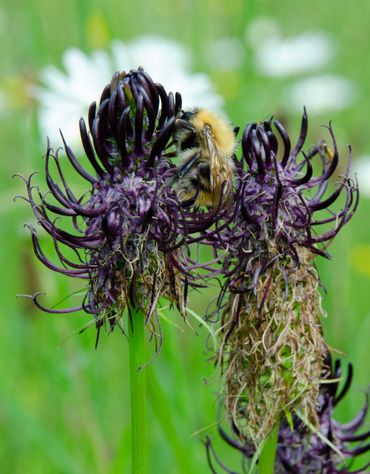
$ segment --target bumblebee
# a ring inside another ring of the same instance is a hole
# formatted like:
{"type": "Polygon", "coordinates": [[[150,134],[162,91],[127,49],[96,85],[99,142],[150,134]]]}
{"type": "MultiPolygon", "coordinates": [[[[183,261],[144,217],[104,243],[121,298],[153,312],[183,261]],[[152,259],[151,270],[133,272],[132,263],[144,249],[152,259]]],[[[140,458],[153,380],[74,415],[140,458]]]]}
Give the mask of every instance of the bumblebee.
{"type": "Polygon", "coordinates": [[[231,126],[220,117],[204,109],[196,109],[189,111],[181,111],[175,121],[174,140],[181,162],[178,168],[178,173],[176,181],[176,191],[181,202],[194,200],[194,205],[215,208],[220,204],[225,205],[230,202],[232,195],[233,163],[232,158],[236,147],[235,132],[231,126]]]}

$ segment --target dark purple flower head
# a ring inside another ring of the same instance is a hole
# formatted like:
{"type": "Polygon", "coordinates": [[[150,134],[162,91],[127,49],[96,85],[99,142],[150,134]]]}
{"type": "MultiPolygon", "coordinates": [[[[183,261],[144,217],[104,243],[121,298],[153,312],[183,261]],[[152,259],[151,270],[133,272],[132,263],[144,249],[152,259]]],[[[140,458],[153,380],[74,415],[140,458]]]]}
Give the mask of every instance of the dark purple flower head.
{"type": "Polygon", "coordinates": [[[222,235],[221,247],[227,245],[228,255],[225,261],[225,272],[231,276],[229,287],[232,291],[242,291],[246,286],[243,281],[243,274],[246,269],[251,270],[250,260],[257,262],[253,269],[260,272],[277,259],[283,260],[289,257],[298,263],[300,249],[307,249],[310,253],[327,256],[326,246],[338,233],[343,226],[352,216],[358,204],[358,187],[349,177],[350,157],[343,176],[340,177],[336,189],[330,193],[326,193],[330,180],[336,175],[339,161],[337,145],[331,125],[328,128],[332,143],[332,148],[324,141],[304,152],[303,147],[307,136],[308,122],[306,111],[304,111],[300,133],[296,145],[292,147],[289,135],[279,121],[271,120],[247,125],[242,135],[242,148],[243,154],[238,171],[238,188],[236,194],[235,227],[222,235]],[[339,210],[336,202],[340,196],[344,196],[339,210]],[[313,170],[320,166],[322,171],[315,177],[313,170]]]}
{"type": "MultiPolygon", "coordinates": [[[[280,474],[338,474],[365,473],[370,463],[360,469],[351,470],[354,458],[370,451],[370,431],[358,434],[364,424],[368,410],[368,393],[363,406],[355,418],[347,423],[340,423],[334,419],[333,414],[335,408],[347,393],[351,384],[353,372],[351,363],[349,364],[347,375],[341,390],[339,390],[339,379],[342,374],[340,360],[336,361],[333,368],[329,357],[330,370],[325,375],[326,382],[321,385],[317,403],[317,414],[319,421],[319,431],[324,437],[320,437],[309,429],[297,416],[293,416],[292,428],[285,417],[282,422],[279,431],[275,465],[275,473],[280,474]],[[334,380],[330,384],[329,380],[334,380]]],[[[238,429],[231,423],[232,436],[219,425],[219,433],[224,441],[234,448],[241,452],[245,461],[251,460],[256,450],[252,443],[244,443],[240,441],[238,429]]],[[[212,473],[224,472],[236,474],[224,465],[216,454],[210,439],[207,438],[206,443],[207,453],[212,473]],[[217,470],[216,465],[221,469],[217,470]]]]}
{"type": "Polygon", "coordinates": [[[343,176],[336,176],[339,160],[337,145],[331,126],[327,127],[332,140],[331,148],[324,141],[304,152],[303,148],[307,133],[307,116],[304,110],[299,138],[293,147],[287,132],[277,120],[250,124],[245,128],[242,138],[242,159],[235,165],[237,186],[232,220],[216,235],[209,239],[217,250],[224,249],[223,272],[226,277],[218,302],[217,311],[221,318],[219,361],[226,379],[225,390],[226,406],[244,441],[250,437],[257,446],[266,436],[288,405],[292,412],[299,408],[315,427],[318,423],[315,407],[326,347],[321,326],[321,307],[320,282],[313,258],[318,254],[327,256],[326,246],[352,216],[358,204],[358,188],[349,177],[349,159],[343,176]],[[335,175],[339,182],[334,191],[326,193],[330,181],[335,175]]]}
{"type": "Polygon", "coordinates": [[[73,277],[85,279],[87,283],[86,295],[81,305],[63,310],[48,310],[39,301],[36,294],[33,299],[38,307],[49,312],[68,312],[82,309],[94,315],[98,328],[107,320],[112,329],[118,321],[129,299],[144,310],[148,321],[155,325],[151,317],[161,296],[167,296],[182,312],[185,305],[187,286],[192,277],[187,268],[187,256],[181,245],[188,233],[199,231],[212,223],[211,213],[194,214],[181,207],[171,184],[176,172],[176,167],[167,156],[170,149],[175,116],[181,107],[181,96],[166,92],[162,86],[154,83],[143,70],[117,73],[103,91],[98,107],[94,102],[89,109],[89,133],[83,119],[79,120],[81,137],[87,159],[78,159],[62,137],[65,153],[69,162],[88,188],[85,192],[77,194],[71,190],[69,173],[62,169],[59,149],[55,153],[49,145],[44,162],[48,193],[43,194],[31,184],[31,177],[27,180],[28,198],[38,222],[52,238],[59,263],[53,263],[42,250],[35,228],[31,227],[34,250],[39,260],[52,270],[73,277]]]}

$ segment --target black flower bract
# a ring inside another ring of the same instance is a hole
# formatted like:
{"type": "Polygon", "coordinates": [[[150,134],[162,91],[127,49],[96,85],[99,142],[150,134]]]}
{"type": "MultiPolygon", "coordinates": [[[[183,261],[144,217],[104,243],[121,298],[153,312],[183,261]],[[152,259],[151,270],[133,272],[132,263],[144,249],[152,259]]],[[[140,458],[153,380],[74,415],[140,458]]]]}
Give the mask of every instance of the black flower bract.
{"type": "Polygon", "coordinates": [[[308,121],[306,110],[303,115],[300,133],[296,145],[292,147],[288,133],[278,120],[273,120],[247,125],[243,132],[242,143],[243,155],[239,163],[238,186],[236,197],[235,225],[230,232],[223,235],[223,239],[228,245],[228,257],[224,263],[230,276],[229,285],[232,291],[242,291],[246,287],[243,281],[243,273],[250,268],[250,260],[257,260],[259,264],[254,266],[255,272],[251,277],[252,282],[259,276],[255,273],[264,270],[277,259],[292,258],[295,262],[299,261],[299,249],[306,249],[312,254],[318,254],[328,257],[326,246],[349,220],[357,208],[359,194],[357,184],[349,178],[350,156],[347,162],[347,167],[336,189],[328,195],[325,195],[332,177],[338,172],[339,154],[331,123],[328,128],[332,142],[330,146],[324,141],[303,151],[308,129],[308,121]],[[334,208],[335,202],[344,195],[344,201],[339,210],[334,208]],[[315,176],[314,168],[321,163],[321,173],[315,176]],[[276,247],[276,252],[269,251],[269,244],[276,247]]]}
{"type": "Polygon", "coordinates": [[[102,93],[99,106],[93,103],[89,111],[89,133],[83,119],[79,120],[81,137],[89,166],[88,170],[75,155],[62,136],[65,154],[73,168],[87,184],[89,189],[78,196],[72,191],[59,155],[48,145],[45,161],[45,176],[49,191],[45,194],[33,186],[32,176],[27,180],[28,198],[38,223],[52,238],[59,263],[55,264],[42,250],[35,227],[30,226],[35,254],[46,267],[62,274],[88,280],[84,301],[78,306],[66,309],[48,309],[39,302],[38,294],[33,296],[34,303],[41,309],[56,313],[70,312],[82,309],[94,316],[98,329],[106,321],[112,329],[118,322],[128,302],[141,308],[146,313],[146,321],[158,328],[156,310],[159,298],[165,295],[183,314],[189,280],[193,279],[187,268],[187,253],[182,246],[187,234],[206,228],[213,222],[210,213],[194,214],[181,207],[171,183],[176,173],[176,167],[165,153],[170,150],[175,117],[181,106],[181,96],[166,92],[162,86],[154,83],[143,69],[126,73],[116,73],[102,93]]]}

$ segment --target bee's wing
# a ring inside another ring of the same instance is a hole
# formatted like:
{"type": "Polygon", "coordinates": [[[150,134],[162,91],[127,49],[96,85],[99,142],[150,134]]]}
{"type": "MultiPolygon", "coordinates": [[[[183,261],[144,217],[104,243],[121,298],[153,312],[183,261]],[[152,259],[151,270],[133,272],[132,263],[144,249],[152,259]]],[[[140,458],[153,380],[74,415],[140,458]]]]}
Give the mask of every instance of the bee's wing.
{"type": "Polygon", "coordinates": [[[220,171],[221,160],[216,147],[214,141],[210,127],[206,126],[205,129],[205,134],[206,144],[209,152],[210,160],[210,180],[211,190],[214,190],[215,186],[215,181],[219,177],[220,171]]]}

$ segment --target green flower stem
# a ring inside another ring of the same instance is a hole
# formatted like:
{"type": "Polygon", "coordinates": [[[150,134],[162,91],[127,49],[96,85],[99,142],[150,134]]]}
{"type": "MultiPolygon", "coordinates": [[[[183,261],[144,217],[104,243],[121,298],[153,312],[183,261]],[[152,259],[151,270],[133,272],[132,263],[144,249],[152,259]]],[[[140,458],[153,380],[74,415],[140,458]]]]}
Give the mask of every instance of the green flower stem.
{"type": "Polygon", "coordinates": [[[160,424],[167,441],[171,447],[175,457],[177,470],[178,474],[187,474],[195,472],[192,463],[192,458],[190,457],[186,448],[186,443],[189,441],[182,438],[180,434],[173,417],[168,415],[168,408],[170,405],[170,401],[166,393],[157,378],[154,367],[150,367],[150,371],[148,376],[150,399],[150,404],[154,414],[160,424]]]}
{"type": "Polygon", "coordinates": [[[274,469],[276,453],[278,437],[279,427],[279,423],[277,423],[266,440],[261,453],[259,460],[259,468],[258,470],[259,474],[274,474],[274,469]]]}
{"type": "Polygon", "coordinates": [[[147,402],[146,397],[147,391],[146,374],[146,370],[140,370],[146,361],[145,356],[145,316],[141,310],[136,307],[130,307],[129,312],[131,319],[128,324],[129,354],[130,376],[131,412],[131,436],[132,442],[131,446],[132,462],[132,474],[146,474],[148,466],[148,451],[147,428],[147,402]]]}

